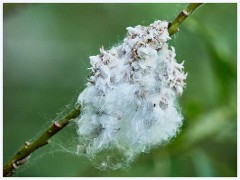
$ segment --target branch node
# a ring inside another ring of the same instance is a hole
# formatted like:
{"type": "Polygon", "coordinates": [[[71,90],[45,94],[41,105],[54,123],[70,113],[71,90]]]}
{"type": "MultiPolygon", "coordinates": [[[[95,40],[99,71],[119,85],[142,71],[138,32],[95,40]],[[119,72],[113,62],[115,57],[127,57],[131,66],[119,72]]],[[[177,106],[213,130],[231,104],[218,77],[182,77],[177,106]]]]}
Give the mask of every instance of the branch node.
{"type": "Polygon", "coordinates": [[[188,16],[194,12],[192,11],[195,11],[199,6],[203,4],[204,3],[190,3],[188,7],[185,9],[181,11],[181,13],[177,16],[173,22],[169,23],[168,30],[170,36],[174,34],[180,30],[177,30],[177,29],[188,16]]]}
{"type": "Polygon", "coordinates": [[[12,164],[13,169],[17,169],[18,167],[16,163],[14,161],[12,164]]]}
{"type": "Polygon", "coordinates": [[[22,165],[26,163],[29,158],[30,160],[31,155],[31,154],[25,158],[22,159],[16,162],[17,167],[18,166],[22,165]]]}
{"type": "Polygon", "coordinates": [[[182,12],[185,16],[189,16],[191,14],[189,13],[185,10],[182,11],[182,12]]]}
{"type": "Polygon", "coordinates": [[[31,143],[27,141],[25,142],[25,146],[29,146],[31,143]]]}
{"type": "Polygon", "coordinates": [[[53,125],[55,126],[53,127],[57,127],[55,128],[59,129],[61,128],[61,126],[56,120],[53,125]]]}

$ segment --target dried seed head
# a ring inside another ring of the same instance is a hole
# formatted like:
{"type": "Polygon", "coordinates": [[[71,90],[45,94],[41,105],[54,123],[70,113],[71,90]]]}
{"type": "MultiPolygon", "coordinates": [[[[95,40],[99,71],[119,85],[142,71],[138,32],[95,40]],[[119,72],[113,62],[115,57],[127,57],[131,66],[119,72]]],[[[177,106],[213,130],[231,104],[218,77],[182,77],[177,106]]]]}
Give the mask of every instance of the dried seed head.
{"type": "Polygon", "coordinates": [[[95,83],[88,83],[86,89],[79,95],[78,102],[82,108],[82,114],[78,121],[78,133],[80,137],[80,141],[85,150],[86,155],[99,167],[117,169],[132,162],[137,155],[163,143],[168,141],[175,136],[181,125],[183,119],[178,109],[176,98],[182,94],[185,85],[184,81],[187,75],[183,71],[183,63],[177,64],[175,57],[176,55],[173,47],[169,48],[167,42],[170,38],[168,32],[168,23],[165,21],[156,21],[148,27],[138,25],[135,27],[127,27],[128,33],[121,45],[112,47],[110,50],[100,49],[100,55],[90,57],[90,62],[92,66],[93,74],[90,80],[93,79],[95,83]]]}

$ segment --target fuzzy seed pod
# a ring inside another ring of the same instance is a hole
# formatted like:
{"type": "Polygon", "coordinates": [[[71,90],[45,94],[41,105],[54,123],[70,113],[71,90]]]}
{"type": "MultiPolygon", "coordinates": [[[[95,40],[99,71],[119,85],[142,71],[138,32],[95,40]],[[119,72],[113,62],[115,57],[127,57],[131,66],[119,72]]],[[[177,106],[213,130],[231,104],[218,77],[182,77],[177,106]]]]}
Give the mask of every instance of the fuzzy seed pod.
{"type": "Polygon", "coordinates": [[[126,166],[130,163],[142,152],[146,152],[157,146],[167,142],[176,135],[182,123],[183,118],[180,112],[176,100],[182,93],[185,85],[184,81],[187,75],[183,71],[183,63],[177,64],[175,57],[176,55],[173,47],[169,48],[167,41],[171,39],[168,33],[168,22],[158,20],[146,27],[145,26],[127,27],[128,32],[127,36],[120,45],[113,47],[109,50],[100,49],[100,55],[90,57],[91,69],[93,74],[90,78],[86,88],[79,96],[78,101],[82,108],[82,113],[77,122],[80,143],[84,150],[84,152],[92,161],[97,166],[101,168],[110,168],[115,169],[126,166]]]}

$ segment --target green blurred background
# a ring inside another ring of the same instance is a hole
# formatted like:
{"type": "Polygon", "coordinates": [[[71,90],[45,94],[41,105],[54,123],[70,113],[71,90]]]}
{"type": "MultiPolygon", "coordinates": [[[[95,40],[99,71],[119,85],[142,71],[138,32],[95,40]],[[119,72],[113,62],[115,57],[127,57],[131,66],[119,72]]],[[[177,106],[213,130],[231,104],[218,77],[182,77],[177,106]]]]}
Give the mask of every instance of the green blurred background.
{"type": "MultiPolygon", "coordinates": [[[[130,167],[123,170],[109,171],[101,171],[95,168],[86,158],[76,156],[76,136],[73,125],[68,127],[55,137],[50,144],[34,153],[27,164],[17,170],[15,176],[237,176],[237,4],[206,4],[201,7],[182,24],[180,30],[170,42],[176,49],[178,63],[185,59],[185,68],[188,73],[187,86],[180,102],[185,120],[181,133],[166,146],[157,148],[146,154],[142,154],[130,167]]],[[[4,4],[3,65],[4,94],[3,105],[4,118],[3,123],[3,162],[7,161],[25,141],[37,136],[55,118],[60,116],[69,110],[76,100],[77,96],[83,89],[85,85],[90,66],[88,56],[98,54],[100,46],[108,48],[122,40],[126,34],[126,26],[147,25],[158,19],[172,21],[176,16],[188,4],[158,4],[4,4]]]]}

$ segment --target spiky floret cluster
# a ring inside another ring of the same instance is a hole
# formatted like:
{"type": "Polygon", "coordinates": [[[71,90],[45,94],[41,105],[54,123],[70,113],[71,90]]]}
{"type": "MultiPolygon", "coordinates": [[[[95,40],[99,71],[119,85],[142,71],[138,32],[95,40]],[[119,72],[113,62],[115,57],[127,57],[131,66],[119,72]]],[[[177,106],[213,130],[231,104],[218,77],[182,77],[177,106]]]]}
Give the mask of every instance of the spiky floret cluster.
{"type": "Polygon", "coordinates": [[[142,152],[145,152],[154,147],[168,141],[175,136],[181,125],[183,119],[175,99],[182,94],[185,85],[184,81],[187,75],[183,71],[183,63],[179,64],[176,61],[174,48],[169,49],[167,42],[170,38],[168,32],[168,22],[158,20],[146,27],[145,26],[127,27],[128,32],[127,36],[120,45],[113,47],[109,50],[100,49],[100,55],[90,57],[92,73],[86,88],[79,96],[78,101],[82,108],[82,114],[78,121],[78,132],[81,143],[84,149],[84,153],[100,167],[104,167],[116,169],[131,162],[134,158],[142,152]]]}

